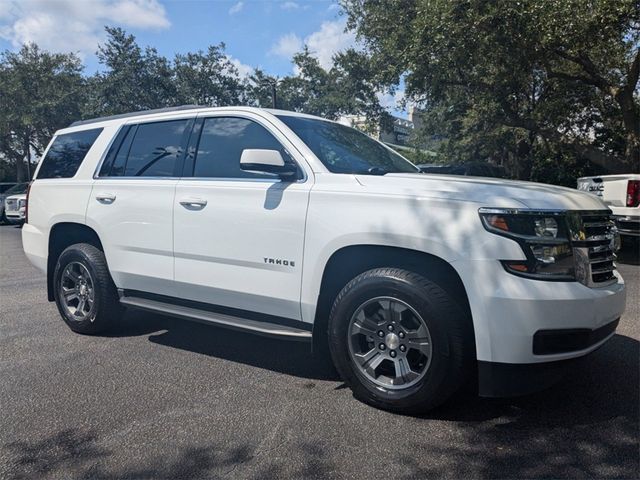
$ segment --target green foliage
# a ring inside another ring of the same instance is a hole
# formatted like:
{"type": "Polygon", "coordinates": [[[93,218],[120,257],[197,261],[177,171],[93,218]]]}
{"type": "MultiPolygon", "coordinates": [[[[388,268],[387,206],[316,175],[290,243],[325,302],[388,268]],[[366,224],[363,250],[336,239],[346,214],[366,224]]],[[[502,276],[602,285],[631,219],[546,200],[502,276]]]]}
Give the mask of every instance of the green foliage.
{"type": "Polygon", "coordinates": [[[158,55],[157,51],[152,48],[142,49],[136,42],[135,37],[118,28],[106,27],[108,38],[105,44],[100,46],[97,53],[98,60],[105,66],[106,72],[98,73],[90,79],[91,91],[90,101],[87,106],[86,116],[108,115],[154,108],[159,108],[172,105],[177,92],[172,81],[172,67],[167,59],[158,55]]]}
{"type": "Polygon", "coordinates": [[[209,46],[206,52],[200,51],[183,55],[176,55],[173,63],[172,82],[175,88],[175,105],[191,104],[217,106],[239,105],[245,103],[246,99],[245,84],[240,78],[238,70],[224,53],[225,45],[221,44],[209,46]]]}
{"type": "Polygon", "coordinates": [[[251,79],[252,85],[250,96],[257,106],[272,108],[272,87],[275,83],[277,90],[277,108],[307,113],[335,120],[343,115],[363,115],[375,123],[384,113],[377,100],[375,86],[367,80],[373,77],[367,57],[353,50],[348,50],[335,56],[333,66],[328,70],[323,69],[317,59],[306,48],[292,58],[299,75],[285,77],[280,79],[266,75],[263,71],[257,69],[251,79]]]}
{"type": "Polygon", "coordinates": [[[571,170],[586,160],[585,169],[615,171],[640,169],[640,101],[637,87],[640,70],[640,9],[637,0],[533,0],[509,1],[462,0],[444,1],[422,0],[344,0],[343,5],[348,14],[350,27],[354,28],[367,45],[380,82],[392,85],[405,78],[408,96],[425,108],[425,134],[442,136],[441,153],[457,161],[482,160],[503,164],[517,177],[527,179],[542,172],[539,163],[555,162],[571,170]]]}
{"type": "Polygon", "coordinates": [[[0,115],[0,154],[16,165],[16,176],[18,181],[25,181],[30,177],[31,159],[33,153],[40,155],[55,131],[81,116],[80,108],[83,103],[85,82],[81,75],[82,66],[78,57],[73,54],[53,54],[42,51],[35,45],[29,44],[24,46],[17,52],[4,52],[0,58],[0,104],[2,108],[0,115]]]}
{"type": "Polygon", "coordinates": [[[416,165],[426,164],[437,163],[437,154],[433,151],[416,148],[403,148],[396,146],[391,147],[404,157],[409,160],[416,165]]]}

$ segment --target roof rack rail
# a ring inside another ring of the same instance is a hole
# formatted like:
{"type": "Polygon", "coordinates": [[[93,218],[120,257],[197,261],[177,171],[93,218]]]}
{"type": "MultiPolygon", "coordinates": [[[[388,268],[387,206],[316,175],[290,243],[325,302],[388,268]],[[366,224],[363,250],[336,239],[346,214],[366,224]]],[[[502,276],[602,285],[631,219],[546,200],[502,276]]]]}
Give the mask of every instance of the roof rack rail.
{"type": "Polygon", "coordinates": [[[210,106],[196,105],[183,105],[181,106],[171,107],[138,111],[122,114],[93,118],[94,119],[81,120],[73,122],[68,126],[71,127],[104,121],[127,118],[131,117],[149,115],[160,113],[164,113],[185,110],[211,108],[210,106]]]}

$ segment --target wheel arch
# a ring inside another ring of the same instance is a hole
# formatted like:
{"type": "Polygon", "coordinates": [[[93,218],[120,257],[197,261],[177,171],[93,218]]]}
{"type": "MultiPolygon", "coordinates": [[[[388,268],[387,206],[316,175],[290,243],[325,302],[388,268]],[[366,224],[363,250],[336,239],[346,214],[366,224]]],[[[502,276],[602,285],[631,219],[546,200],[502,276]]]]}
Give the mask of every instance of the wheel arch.
{"type": "Polygon", "coordinates": [[[431,280],[435,281],[460,304],[469,321],[467,327],[471,338],[475,338],[471,311],[466,290],[458,273],[450,263],[438,256],[421,251],[408,248],[393,246],[359,244],[346,246],[337,250],[330,256],[325,265],[322,276],[313,326],[313,340],[314,348],[324,348],[327,330],[327,323],[331,307],[335,298],[342,288],[354,277],[366,271],[374,268],[389,267],[400,268],[417,273],[431,280]]]}
{"type": "Polygon", "coordinates": [[[47,293],[49,302],[54,300],[53,283],[53,275],[57,261],[60,255],[65,249],[71,245],[79,243],[86,243],[90,244],[104,252],[103,246],[97,233],[90,227],[84,224],[71,222],[61,222],[52,226],[49,235],[47,265],[47,293]]]}

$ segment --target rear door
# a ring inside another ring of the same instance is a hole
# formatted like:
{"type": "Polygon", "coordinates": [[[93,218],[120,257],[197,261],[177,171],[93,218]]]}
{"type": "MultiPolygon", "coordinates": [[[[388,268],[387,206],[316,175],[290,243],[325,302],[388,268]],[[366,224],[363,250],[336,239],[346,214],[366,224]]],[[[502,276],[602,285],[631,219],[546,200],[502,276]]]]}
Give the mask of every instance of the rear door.
{"type": "Polygon", "coordinates": [[[312,180],[311,172],[288,139],[266,120],[257,115],[247,113],[240,115],[222,115],[199,118],[194,130],[202,131],[189,156],[184,176],[177,185],[174,206],[174,243],[176,294],[182,298],[300,321],[300,290],[306,213],[312,180]],[[240,157],[244,149],[260,149],[279,150],[288,161],[297,162],[302,177],[296,182],[284,182],[273,175],[247,172],[240,169],[240,157]]]}
{"type": "Polygon", "coordinates": [[[183,167],[185,149],[194,121],[193,117],[133,124],[124,126],[118,134],[101,166],[94,184],[87,211],[87,224],[93,227],[101,238],[111,273],[117,286],[121,288],[171,295],[173,282],[173,204],[176,186],[183,167]]]}

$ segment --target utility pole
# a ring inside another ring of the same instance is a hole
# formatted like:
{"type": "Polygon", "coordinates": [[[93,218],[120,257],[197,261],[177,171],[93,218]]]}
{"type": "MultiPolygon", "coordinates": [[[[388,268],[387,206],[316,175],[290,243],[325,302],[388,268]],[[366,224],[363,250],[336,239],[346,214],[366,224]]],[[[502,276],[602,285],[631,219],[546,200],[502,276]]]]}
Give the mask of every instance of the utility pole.
{"type": "Polygon", "coordinates": [[[271,83],[272,91],[272,108],[276,109],[277,107],[277,91],[276,93],[277,80],[271,83]]]}
{"type": "Polygon", "coordinates": [[[261,81],[262,85],[267,85],[271,87],[272,108],[277,108],[277,86],[280,80],[277,77],[272,80],[271,79],[261,81]]]}

